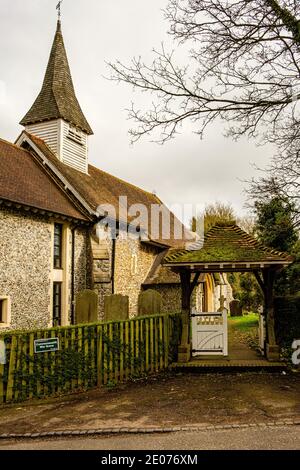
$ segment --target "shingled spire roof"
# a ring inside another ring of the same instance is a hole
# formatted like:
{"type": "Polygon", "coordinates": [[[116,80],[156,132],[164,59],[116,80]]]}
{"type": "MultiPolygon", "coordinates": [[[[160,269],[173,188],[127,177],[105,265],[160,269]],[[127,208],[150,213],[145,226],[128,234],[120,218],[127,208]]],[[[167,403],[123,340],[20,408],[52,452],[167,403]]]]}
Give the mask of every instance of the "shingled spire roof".
{"type": "Polygon", "coordinates": [[[60,20],[58,20],[56,32],[48,64],[43,84],[41,91],[33,105],[20,124],[24,126],[40,122],[61,118],[91,135],[93,132],[83,113],[76,97],[68,61],[63,39],[60,20]]]}

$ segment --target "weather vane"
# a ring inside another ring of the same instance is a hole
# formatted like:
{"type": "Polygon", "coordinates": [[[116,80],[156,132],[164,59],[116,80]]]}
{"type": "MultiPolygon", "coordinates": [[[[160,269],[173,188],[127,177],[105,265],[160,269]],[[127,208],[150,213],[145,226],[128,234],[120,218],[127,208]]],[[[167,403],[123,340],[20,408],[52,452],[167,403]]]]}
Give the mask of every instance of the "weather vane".
{"type": "Polygon", "coordinates": [[[60,0],[56,7],[56,8],[58,11],[58,17],[60,21],[61,15],[61,5],[63,1],[64,0],[60,0]]]}

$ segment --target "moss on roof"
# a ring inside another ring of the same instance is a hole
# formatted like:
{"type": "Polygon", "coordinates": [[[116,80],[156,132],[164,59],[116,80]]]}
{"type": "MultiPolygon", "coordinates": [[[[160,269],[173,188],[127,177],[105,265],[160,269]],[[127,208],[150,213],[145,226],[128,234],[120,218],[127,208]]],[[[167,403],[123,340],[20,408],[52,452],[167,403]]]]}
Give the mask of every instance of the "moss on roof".
{"type": "Polygon", "coordinates": [[[204,244],[202,249],[192,251],[186,250],[180,250],[176,249],[170,250],[164,260],[164,263],[197,263],[248,262],[271,262],[293,261],[292,257],[286,253],[282,253],[264,246],[253,237],[249,235],[236,225],[228,224],[222,224],[214,227],[209,231],[205,237],[204,244]]]}

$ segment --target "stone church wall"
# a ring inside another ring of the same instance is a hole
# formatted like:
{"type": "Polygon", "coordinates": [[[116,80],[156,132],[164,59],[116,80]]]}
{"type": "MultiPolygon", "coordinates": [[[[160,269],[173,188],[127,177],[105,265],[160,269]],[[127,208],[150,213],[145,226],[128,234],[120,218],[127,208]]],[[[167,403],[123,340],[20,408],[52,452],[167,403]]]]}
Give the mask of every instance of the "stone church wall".
{"type": "Polygon", "coordinates": [[[154,285],[150,287],[150,288],[155,290],[161,294],[162,298],[162,313],[179,313],[181,310],[181,290],[180,285],[174,284],[166,284],[164,285],[154,285]]]}
{"type": "Polygon", "coordinates": [[[141,285],[146,278],[154,261],[157,254],[157,249],[140,243],[140,241],[128,238],[123,240],[121,236],[116,242],[115,265],[115,294],[129,295],[129,309],[131,318],[132,317],[138,314],[138,297],[141,290],[141,285]]]}
{"type": "MultiPolygon", "coordinates": [[[[75,287],[75,295],[79,292],[86,289],[91,289],[93,284],[92,279],[92,256],[90,242],[90,237],[89,233],[87,229],[79,229],[77,228],[75,232],[75,287]]],[[[70,244],[71,250],[73,246],[70,244]]],[[[71,273],[71,270],[68,271],[71,273]]]]}
{"type": "Polygon", "coordinates": [[[0,296],[11,296],[11,320],[10,329],[47,328],[51,322],[50,301],[51,286],[50,281],[50,274],[52,269],[51,248],[51,224],[38,216],[25,216],[12,210],[0,208],[0,296]]]}
{"type": "MultiPolygon", "coordinates": [[[[0,297],[9,296],[11,301],[11,320],[8,327],[0,327],[0,332],[9,329],[26,329],[47,328],[52,326],[53,238],[53,221],[40,216],[2,208],[0,214],[0,297]]],[[[85,289],[92,288],[92,264],[89,231],[84,228],[76,228],[75,236],[74,295],[85,289]]],[[[70,324],[71,316],[72,255],[72,239],[71,230],[69,229],[68,244],[68,261],[66,268],[67,297],[61,301],[66,303],[66,320],[70,324]]]]}

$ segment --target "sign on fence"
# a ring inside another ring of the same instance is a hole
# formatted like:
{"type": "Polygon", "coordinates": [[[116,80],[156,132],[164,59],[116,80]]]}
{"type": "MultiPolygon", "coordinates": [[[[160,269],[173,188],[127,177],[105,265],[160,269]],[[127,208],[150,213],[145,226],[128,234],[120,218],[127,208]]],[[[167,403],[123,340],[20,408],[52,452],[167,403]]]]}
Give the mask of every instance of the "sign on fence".
{"type": "Polygon", "coordinates": [[[45,339],[35,340],[34,343],[34,349],[35,353],[39,353],[54,352],[59,350],[59,338],[48,338],[50,339],[45,339]]]}
{"type": "Polygon", "coordinates": [[[25,399],[46,397],[69,391],[81,390],[112,383],[117,384],[132,380],[132,377],[142,377],[146,374],[154,374],[168,368],[171,361],[176,358],[178,341],[181,336],[181,321],[178,315],[156,315],[142,318],[137,317],[130,320],[92,324],[52,329],[50,334],[54,336],[49,338],[49,330],[28,331],[21,334],[7,333],[5,338],[6,354],[6,365],[0,365],[0,404],[4,403],[19,402],[25,399]],[[50,356],[39,354],[48,352],[50,356]]]}
{"type": "Polygon", "coordinates": [[[5,365],[6,363],[6,349],[4,340],[0,340],[0,365],[5,365]]]}

